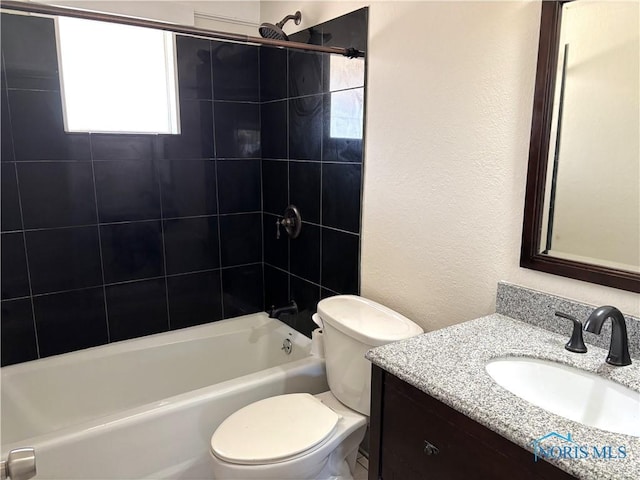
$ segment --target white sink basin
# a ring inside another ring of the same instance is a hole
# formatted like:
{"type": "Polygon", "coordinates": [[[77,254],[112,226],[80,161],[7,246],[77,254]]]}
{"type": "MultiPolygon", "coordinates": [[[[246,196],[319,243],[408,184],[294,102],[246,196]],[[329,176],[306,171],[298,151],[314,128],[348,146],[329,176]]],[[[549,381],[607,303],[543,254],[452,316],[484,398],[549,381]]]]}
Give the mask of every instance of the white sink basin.
{"type": "Polygon", "coordinates": [[[489,375],[501,386],[521,398],[550,412],[580,423],[612,432],[640,437],[640,393],[634,391],[621,385],[594,374],[565,365],[553,362],[530,358],[511,357],[488,361],[485,368],[489,375]]]}

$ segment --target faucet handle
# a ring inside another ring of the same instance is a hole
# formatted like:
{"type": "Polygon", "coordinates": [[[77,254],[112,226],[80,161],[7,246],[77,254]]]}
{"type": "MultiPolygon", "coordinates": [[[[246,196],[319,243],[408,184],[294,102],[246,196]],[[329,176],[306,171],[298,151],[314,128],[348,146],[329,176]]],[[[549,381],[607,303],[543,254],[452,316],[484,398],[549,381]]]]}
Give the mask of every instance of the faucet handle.
{"type": "Polygon", "coordinates": [[[565,346],[566,350],[576,353],[587,353],[587,348],[584,343],[583,339],[582,330],[583,328],[582,323],[572,316],[556,310],[555,315],[562,318],[570,320],[573,322],[573,329],[572,334],[570,339],[565,346]]]}

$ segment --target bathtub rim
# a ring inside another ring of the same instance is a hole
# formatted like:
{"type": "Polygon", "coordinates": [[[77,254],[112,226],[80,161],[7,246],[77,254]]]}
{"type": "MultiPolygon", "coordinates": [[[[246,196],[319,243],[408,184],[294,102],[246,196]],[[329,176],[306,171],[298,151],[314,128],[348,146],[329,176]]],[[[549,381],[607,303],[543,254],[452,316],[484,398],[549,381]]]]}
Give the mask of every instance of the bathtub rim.
{"type": "Polygon", "coordinates": [[[15,364],[5,366],[0,368],[0,379],[6,378],[17,375],[26,370],[66,364],[90,358],[100,358],[128,352],[167,345],[174,345],[180,343],[234,333],[244,330],[251,325],[250,321],[259,319],[261,323],[257,326],[263,326],[273,322],[279,323],[279,327],[284,327],[290,329],[292,333],[290,340],[302,348],[308,347],[310,352],[311,339],[278,319],[271,318],[264,312],[254,313],[207,323],[134,338],[116,341],[79,350],[53,355],[15,364]],[[168,337],[176,338],[172,341],[162,341],[168,337]],[[210,332],[213,330],[223,330],[219,332],[210,332]]]}
{"type": "MultiPolygon", "coordinates": [[[[106,357],[121,353],[205,338],[201,334],[220,326],[220,322],[227,322],[222,325],[225,334],[246,330],[247,326],[256,326],[254,322],[259,319],[258,327],[273,323],[279,329],[289,330],[291,334],[287,336],[298,348],[302,348],[306,355],[302,358],[206,386],[184,392],[140,405],[110,413],[86,420],[45,433],[0,445],[0,453],[4,457],[11,449],[34,445],[42,447],[56,443],[70,441],[89,432],[97,434],[102,430],[108,430],[122,423],[133,421],[140,416],[151,417],[163,415],[187,406],[208,402],[217,396],[244,388],[268,383],[291,374],[319,366],[324,367],[324,359],[311,353],[311,339],[279,320],[269,318],[266,313],[262,312],[220,321],[113,343],[44,358],[2,368],[2,379],[6,378],[4,369],[10,369],[9,375],[18,375],[25,370],[45,368],[49,365],[59,366],[89,358],[106,357]],[[172,342],[162,342],[165,337],[174,335],[179,338],[172,342]],[[241,319],[243,325],[227,326],[241,319]]],[[[222,331],[206,337],[221,336],[222,331]]]]}

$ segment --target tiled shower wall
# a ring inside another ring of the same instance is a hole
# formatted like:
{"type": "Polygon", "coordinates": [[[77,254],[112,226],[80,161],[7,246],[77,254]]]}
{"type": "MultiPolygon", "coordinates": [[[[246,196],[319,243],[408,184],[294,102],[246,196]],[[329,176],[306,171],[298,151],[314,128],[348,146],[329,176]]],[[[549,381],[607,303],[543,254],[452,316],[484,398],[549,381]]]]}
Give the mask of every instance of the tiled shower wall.
{"type": "Polygon", "coordinates": [[[4,365],[263,310],[263,291],[258,48],[177,36],[181,135],[132,135],[64,133],[54,27],[52,19],[12,15],[2,15],[2,333],[2,361],[4,365]]]}
{"type": "MultiPolygon", "coordinates": [[[[310,316],[321,296],[358,291],[362,139],[333,138],[330,133],[332,95],[352,96],[351,102],[363,104],[364,60],[345,61],[352,67],[334,67],[352,81],[330,82],[331,57],[177,36],[181,135],[132,135],[64,133],[53,22],[46,18],[2,15],[2,227],[1,336],[2,366],[111,342],[260,311],[272,304],[281,305],[294,297],[303,313],[283,319],[299,330],[311,334],[310,316]],[[275,219],[289,202],[299,205],[305,222],[300,239],[275,241],[275,219]]],[[[294,40],[366,48],[366,13],[366,8],[296,35],[294,40]]],[[[362,107],[340,121],[362,125],[362,107]]]]}
{"type": "MultiPolygon", "coordinates": [[[[360,226],[363,167],[363,131],[365,84],[365,60],[296,51],[261,49],[261,81],[263,89],[261,111],[263,180],[265,305],[284,305],[288,299],[295,299],[301,312],[296,316],[283,316],[282,320],[308,336],[316,326],[310,319],[320,299],[340,293],[359,293],[360,226]],[[303,226],[299,237],[290,240],[283,230],[279,240],[276,235],[276,221],[289,203],[296,205],[302,214],[303,226]]],[[[366,52],[368,9],[364,8],[291,36],[292,41],[330,46],[351,46],[366,52]]]]}

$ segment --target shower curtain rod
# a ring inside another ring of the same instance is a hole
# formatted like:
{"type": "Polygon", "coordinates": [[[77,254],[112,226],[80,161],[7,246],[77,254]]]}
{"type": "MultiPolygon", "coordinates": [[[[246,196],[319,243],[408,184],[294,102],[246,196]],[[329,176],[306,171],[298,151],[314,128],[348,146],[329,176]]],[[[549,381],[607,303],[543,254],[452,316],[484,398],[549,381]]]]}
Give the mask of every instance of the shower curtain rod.
{"type": "Polygon", "coordinates": [[[0,8],[15,11],[51,15],[59,15],[78,18],[150,28],[213,39],[257,44],[276,47],[281,47],[309,51],[342,55],[351,58],[364,57],[364,52],[354,48],[330,47],[287,41],[270,39],[210,30],[193,26],[180,25],[157,21],[82,10],[37,3],[29,3],[18,1],[0,0],[0,8]]]}

